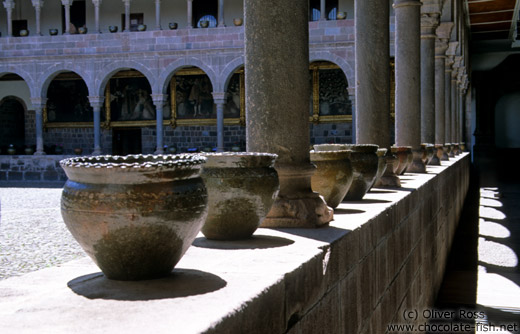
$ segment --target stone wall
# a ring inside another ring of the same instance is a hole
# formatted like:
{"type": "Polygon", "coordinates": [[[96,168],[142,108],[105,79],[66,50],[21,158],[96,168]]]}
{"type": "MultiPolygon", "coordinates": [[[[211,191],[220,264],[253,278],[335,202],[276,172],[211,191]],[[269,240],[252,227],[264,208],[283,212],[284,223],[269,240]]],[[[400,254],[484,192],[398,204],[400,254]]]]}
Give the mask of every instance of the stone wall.
{"type": "Polygon", "coordinates": [[[49,155],[36,157],[31,155],[0,155],[0,187],[3,182],[15,183],[20,182],[28,182],[32,183],[37,182],[64,183],[67,179],[63,169],[59,166],[59,161],[69,156],[61,155],[49,155]]]}

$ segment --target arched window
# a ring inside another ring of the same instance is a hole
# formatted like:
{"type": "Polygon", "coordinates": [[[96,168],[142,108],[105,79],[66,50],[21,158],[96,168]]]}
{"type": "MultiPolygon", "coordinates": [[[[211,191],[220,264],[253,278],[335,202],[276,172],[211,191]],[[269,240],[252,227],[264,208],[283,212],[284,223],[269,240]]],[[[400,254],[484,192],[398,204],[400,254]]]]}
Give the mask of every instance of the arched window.
{"type": "Polygon", "coordinates": [[[208,0],[193,0],[193,21],[196,22],[196,27],[199,28],[201,27],[201,21],[209,21],[209,27],[217,27],[217,21],[216,17],[218,16],[218,0],[206,1],[208,0]]]}

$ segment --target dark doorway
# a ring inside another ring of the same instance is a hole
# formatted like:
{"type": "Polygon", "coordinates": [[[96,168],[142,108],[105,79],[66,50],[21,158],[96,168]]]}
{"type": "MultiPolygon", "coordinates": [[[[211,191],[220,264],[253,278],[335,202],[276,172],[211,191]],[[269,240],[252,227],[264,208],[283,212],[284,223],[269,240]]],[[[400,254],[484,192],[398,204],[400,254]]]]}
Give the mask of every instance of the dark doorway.
{"type": "Polygon", "coordinates": [[[112,144],[112,153],[115,155],[119,155],[138,154],[142,153],[141,128],[114,128],[112,133],[113,137],[112,144]]]}
{"type": "MultiPolygon", "coordinates": [[[[75,0],[70,8],[70,21],[71,25],[70,34],[78,34],[77,28],[86,26],[86,5],[85,0],[75,0]]],[[[65,30],[65,8],[66,7],[62,6],[62,31],[64,34],[65,30]]]]}
{"type": "Polygon", "coordinates": [[[25,130],[24,115],[25,107],[15,98],[11,97],[7,97],[0,102],[0,148],[3,154],[7,151],[7,147],[12,144],[18,151],[23,152],[23,148],[25,143],[25,130]]]}
{"type": "Polygon", "coordinates": [[[12,31],[13,37],[20,37],[20,31],[22,30],[26,30],[28,29],[27,20],[23,19],[24,20],[13,20],[12,23],[12,31]]]}

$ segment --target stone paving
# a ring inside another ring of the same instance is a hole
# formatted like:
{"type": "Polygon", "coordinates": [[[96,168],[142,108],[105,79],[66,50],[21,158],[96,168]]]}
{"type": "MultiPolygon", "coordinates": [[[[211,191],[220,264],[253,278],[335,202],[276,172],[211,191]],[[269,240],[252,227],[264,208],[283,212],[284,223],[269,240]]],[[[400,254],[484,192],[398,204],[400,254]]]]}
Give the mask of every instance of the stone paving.
{"type": "Polygon", "coordinates": [[[0,280],[10,277],[19,275],[47,267],[55,266],[86,255],[71,235],[62,220],[60,210],[60,204],[61,188],[0,188],[0,280]]]}

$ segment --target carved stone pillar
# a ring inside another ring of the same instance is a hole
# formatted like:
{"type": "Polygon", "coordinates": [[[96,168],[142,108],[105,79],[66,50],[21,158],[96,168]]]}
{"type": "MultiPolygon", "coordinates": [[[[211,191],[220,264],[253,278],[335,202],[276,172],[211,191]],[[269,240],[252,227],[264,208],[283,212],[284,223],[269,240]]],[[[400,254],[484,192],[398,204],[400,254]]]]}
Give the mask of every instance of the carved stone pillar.
{"type": "Polygon", "coordinates": [[[222,92],[214,92],[212,93],[217,112],[217,152],[224,152],[224,109],[226,102],[226,94],[228,93],[222,92]]]}
{"type": "Polygon", "coordinates": [[[194,27],[193,20],[193,0],[187,0],[187,28],[189,29],[194,27]]]}
{"type": "Polygon", "coordinates": [[[161,18],[160,13],[161,7],[161,0],[155,0],[155,16],[156,20],[155,26],[155,30],[161,30],[161,18]]]}
{"type": "MultiPolygon", "coordinates": [[[[437,37],[435,31],[439,23],[440,11],[433,13],[430,12],[421,14],[421,142],[424,143],[435,144],[435,41],[437,37]]],[[[423,4],[423,11],[425,9],[423,4]]]]}
{"type": "Polygon", "coordinates": [[[166,96],[163,94],[152,94],[151,96],[156,109],[156,147],[155,154],[164,154],[163,128],[163,107],[166,96]]]}
{"type": "Polygon", "coordinates": [[[326,0],[320,0],[320,20],[327,20],[326,9],[326,0]]]}
{"type": "Polygon", "coordinates": [[[64,6],[65,18],[65,33],[63,34],[67,35],[70,34],[70,23],[71,25],[70,18],[70,8],[73,2],[73,0],[61,0],[62,5],[64,6]]]}
{"type": "Polygon", "coordinates": [[[102,0],[92,0],[93,6],[94,4],[95,16],[95,31],[96,33],[100,33],[100,25],[99,14],[100,6],[102,2],[102,0]]]}
{"type": "Polygon", "coordinates": [[[218,15],[218,27],[225,27],[224,10],[224,0],[219,0],[218,15]]]}
{"type": "Polygon", "coordinates": [[[455,58],[454,70],[452,74],[452,107],[451,132],[451,141],[456,147],[456,151],[453,153],[455,154],[459,153],[457,149],[460,142],[458,138],[458,130],[457,132],[458,124],[458,118],[460,102],[459,87],[460,89],[460,77],[462,57],[457,55],[455,58]]]}
{"type": "Polygon", "coordinates": [[[43,7],[44,1],[42,0],[32,0],[32,4],[35,9],[36,29],[36,35],[42,35],[41,32],[41,8],[43,7]]]}
{"type": "Polygon", "coordinates": [[[5,0],[3,3],[4,8],[6,9],[7,23],[7,33],[8,37],[11,37],[12,35],[12,12],[15,7],[15,5],[14,1],[10,0],[5,0]]]}
{"type": "Polygon", "coordinates": [[[420,83],[420,10],[421,2],[418,0],[394,0],[395,22],[395,80],[396,84],[395,101],[395,133],[397,146],[411,146],[413,153],[413,162],[408,168],[408,172],[421,173],[427,172],[425,166],[422,160],[423,152],[421,146],[421,117],[420,112],[421,108],[420,83]]]}
{"type": "Polygon", "coordinates": [[[129,32],[130,30],[130,6],[131,0],[122,0],[124,4],[125,12],[125,25],[124,30],[125,32],[129,32]]]}
{"type": "Polygon", "coordinates": [[[88,96],[89,102],[93,109],[94,129],[94,149],[91,155],[102,155],[101,146],[101,117],[100,113],[102,108],[105,101],[105,97],[101,96],[88,96]]]}
{"type": "Polygon", "coordinates": [[[245,0],[245,65],[247,129],[247,151],[277,153],[278,157],[275,167],[278,173],[280,185],[280,191],[270,211],[262,224],[263,227],[316,227],[328,224],[333,219],[333,210],[327,206],[322,197],[311,189],[311,177],[316,167],[310,163],[309,144],[310,140],[308,113],[310,93],[309,70],[309,52],[308,1],[252,0],[245,0]],[[281,20],[279,13],[292,13],[281,20]]]}
{"type": "Polygon", "coordinates": [[[36,139],[36,150],[35,155],[45,155],[44,149],[43,136],[43,108],[45,107],[47,99],[45,98],[31,98],[31,102],[35,111],[35,117],[36,139]]]}

